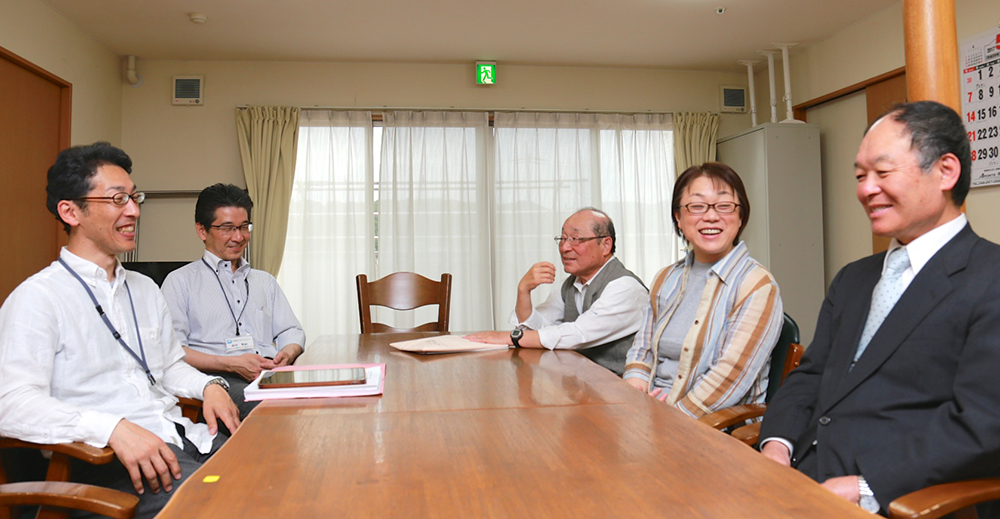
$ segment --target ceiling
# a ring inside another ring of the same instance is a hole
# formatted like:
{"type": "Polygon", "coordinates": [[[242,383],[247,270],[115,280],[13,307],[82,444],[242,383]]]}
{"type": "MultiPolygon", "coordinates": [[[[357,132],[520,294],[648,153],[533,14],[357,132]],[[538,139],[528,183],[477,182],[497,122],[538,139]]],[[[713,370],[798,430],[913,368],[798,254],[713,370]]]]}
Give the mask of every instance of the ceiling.
{"type": "Polygon", "coordinates": [[[509,64],[616,66],[728,71],[744,70],[737,59],[762,59],[755,50],[769,48],[773,42],[815,43],[894,4],[897,0],[336,0],[42,0],[118,55],[135,55],[141,59],[299,61],[406,62],[458,63],[489,59],[509,64]],[[208,22],[197,26],[189,20],[189,13],[205,13],[208,22]]]}

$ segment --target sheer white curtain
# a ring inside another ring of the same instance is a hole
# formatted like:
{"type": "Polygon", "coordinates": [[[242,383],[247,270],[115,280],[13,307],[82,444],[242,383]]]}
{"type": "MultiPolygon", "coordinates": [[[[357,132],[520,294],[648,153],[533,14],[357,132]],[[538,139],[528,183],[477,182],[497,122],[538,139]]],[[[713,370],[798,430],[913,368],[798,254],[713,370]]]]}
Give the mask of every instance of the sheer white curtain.
{"type": "Polygon", "coordinates": [[[374,250],[372,118],[371,112],[341,112],[325,110],[302,110],[300,118],[298,156],[292,193],[284,258],[277,278],[311,341],[321,335],[359,332],[355,277],[358,273],[374,271],[374,258],[370,251],[374,250]]]}
{"type": "MultiPolygon", "coordinates": [[[[495,327],[504,329],[516,298],[516,284],[534,262],[551,261],[561,271],[558,250],[553,240],[560,232],[563,221],[577,209],[591,205],[603,210],[615,221],[617,255],[625,265],[647,282],[658,269],[676,260],[678,248],[670,217],[670,205],[674,176],[670,114],[622,115],[520,112],[516,113],[497,113],[494,118],[495,138],[496,212],[495,235],[496,263],[494,275],[497,289],[494,315],[495,327]]],[[[552,286],[535,290],[533,297],[536,304],[542,300],[566,278],[563,273],[552,286]]]]}
{"type": "MultiPolygon", "coordinates": [[[[378,260],[376,276],[381,277],[396,271],[412,271],[435,280],[444,272],[453,274],[450,328],[456,331],[469,331],[492,328],[492,293],[490,282],[490,208],[491,186],[488,165],[490,132],[487,112],[421,112],[397,111],[383,113],[381,160],[378,182],[378,260]]],[[[379,320],[402,328],[436,319],[436,308],[426,308],[411,312],[380,311],[379,320]]]]}

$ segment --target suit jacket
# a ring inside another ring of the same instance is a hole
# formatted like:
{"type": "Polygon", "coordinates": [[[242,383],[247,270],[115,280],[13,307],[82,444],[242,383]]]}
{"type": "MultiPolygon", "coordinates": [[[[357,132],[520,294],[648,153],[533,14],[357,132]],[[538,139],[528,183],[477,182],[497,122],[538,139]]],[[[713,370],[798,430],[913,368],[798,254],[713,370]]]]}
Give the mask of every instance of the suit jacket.
{"type": "Polygon", "coordinates": [[[885,253],[868,257],[843,267],[832,283],[820,313],[814,339],[798,368],[790,374],[768,407],[762,425],[761,438],[782,437],[794,443],[793,466],[820,482],[835,476],[864,475],[883,508],[899,496],[936,483],[1000,475],[1000,359],[1000,247],[977,236],[968,225],[925,264],[884,321],[855,367],[849,371],[868,312],[873,289],[880,277],[885,253]]]}

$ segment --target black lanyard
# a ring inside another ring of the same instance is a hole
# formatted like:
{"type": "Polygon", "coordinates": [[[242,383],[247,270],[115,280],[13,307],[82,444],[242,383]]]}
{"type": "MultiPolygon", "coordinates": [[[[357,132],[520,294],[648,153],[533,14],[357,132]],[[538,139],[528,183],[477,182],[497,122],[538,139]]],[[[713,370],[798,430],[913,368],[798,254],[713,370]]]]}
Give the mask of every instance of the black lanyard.
{"type": "Polygon", "coordinates": [[[95,306],[96,310],[106,326],[119,343],[141,366],[144,370],[151,385],[155,386],[156,382],[147,364],[136,314],[132,297],[126,279],[124,283],[129,298],[141,356],[141,358],[126,344],[109,319],[98,302],[95,295],[83,279],[61,258],[57,259],[81,284],[91,299],[95,306]]]}
{"type": "Polygon", "coordinates": [[[246,290],[246,297],[239,316],[237,317],[229,301],[228,293],[221,282],[220,276],[216,270],[212,268],[210,264],[202,257],[202,263],[213,272],[222,291],[226,302],[236,326],[236,336],[240,336],[240,321],[249,301],[250,296],[249,291],[248,275],[244,279],[246,290]]]}

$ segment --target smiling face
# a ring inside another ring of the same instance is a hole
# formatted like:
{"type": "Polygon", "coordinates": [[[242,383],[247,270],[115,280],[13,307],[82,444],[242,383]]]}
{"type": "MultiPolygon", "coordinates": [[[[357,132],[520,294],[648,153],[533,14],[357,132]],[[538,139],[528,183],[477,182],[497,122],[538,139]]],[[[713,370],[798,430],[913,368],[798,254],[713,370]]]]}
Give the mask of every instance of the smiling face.
{"type": "MultiPolygon", "coordinates": [[[[123,206],[117,206],[109,200],[90,200],[85,203],[66,200],[59,201],[60,216],[71,228],[69,243],[70,252],[103,266],[114,263],[114,255],[134,250],[136,246],[135,238],[136,223],[140,213],[139,206],[131,199],[123,206]]],[[[110,197],[121,191],[132,195],[137,191],[127,172],[119,166],[111,165],[103,165],[98,167],[91,181],[91,188],[85,197],[110,197]]]]}
{"type": "Polygon", "coordinates": [[[239,227],[250,223],[246,210],[240,207],[228,206],[216,208],[214,219],[210,228],[206,228],[199,223],[195,225],[199,236],[205,243],[206,249],[221,259],[231,262],[234,271],[248,244],[249,233],[237,230],[231,233],[227,233],[215,226],[228,226],[239,227]]]}
{"type": "MultiPolygon", "coordinates": [[[[611,257],[612,240],[609,236],[585,241],[574,247],[569,239],[558,246],[565,272],[575,276],[582,282],[587,282],[611,257]]],[[[574,214],[567,219],[562,228],[562,236],[570,238],[585,238],[597,236],[594,230],[597,220],[600,216],[591,211],[585,210],[574,214]]]]}
{"type": "Polygon", "coordinates": [[[950,164],[950,158],[941,158],[926,172],[921,170],[917,151],[911,148],[911,139],[902,123],[887,117],[875,123],[864,138],[856,158],[855,171],[857,182],[856,194],[870,220],[873,234],[895,238],[901,243],[905,244],[957,216],[959,211],[950,199],[950,192],[958,177],[949,173],[950,169],[942,164],[942,160],[950,164]]]}
{"type": "Polygon", "coordinates": [[[692,246],[696,261],[704,263],[714,263],[731,251],[742,224],[739,210],[729,214],[720,214],[713,208],[700,215],[690,213],[684,206],[691,203],[699,203],[714,204],[722,202],[740,203],[731,187],[721,181],[715,181],[710,177],[703,175],[691,181],[683,191],[680,202],[681,207],[675,215],[679,227],[687,242],[692,246]]]}

